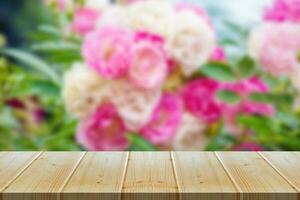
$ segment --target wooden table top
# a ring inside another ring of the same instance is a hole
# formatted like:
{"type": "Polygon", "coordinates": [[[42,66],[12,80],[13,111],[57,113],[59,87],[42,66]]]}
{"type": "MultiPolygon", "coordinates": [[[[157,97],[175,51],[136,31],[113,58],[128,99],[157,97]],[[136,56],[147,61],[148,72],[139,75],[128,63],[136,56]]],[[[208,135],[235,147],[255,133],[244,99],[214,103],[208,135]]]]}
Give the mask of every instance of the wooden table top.
{"type": "Polygon", "coordinates": [[[26,199],[44,200],[61,199],[65,200],[102,199],[165,199],[171,200],[176,199],[235,200],[239,199],[262,200],[277,199],[300,200],[300,152],[175,152],[0,152],[0,180],[1,200],[26,199]]]}

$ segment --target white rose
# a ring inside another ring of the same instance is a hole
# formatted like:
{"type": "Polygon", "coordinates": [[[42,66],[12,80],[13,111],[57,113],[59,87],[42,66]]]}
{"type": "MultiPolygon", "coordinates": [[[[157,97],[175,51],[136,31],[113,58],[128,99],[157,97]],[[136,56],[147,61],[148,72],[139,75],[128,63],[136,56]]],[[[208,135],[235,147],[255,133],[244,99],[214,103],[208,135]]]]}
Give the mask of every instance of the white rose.
{"type": "Polygon", "coordinates": [[[148,123],[152,115],[154,109],[159,102],[161,95],[161,88],[151,89],[140,89],[133,85],[127,80],[116,80],[111,84],[110,93],[110,99],[117,109],[120,115],[123,119],[126,125],[126,127],[133,131],[137,131],[141,128],[147,123],[148,123]]]}
{"type": "Polygon", "coordinates": [[[184,151],[191,150],[199,150],[204,149],[204,148],[207,143],[207,139],[205,136],[205,132],[206,128],[205,124],[200,121],[198,121],[200,120],[189,113],[184,113],[181,124],[178,128],[177,132],[173,141],[173,142],[172,146],[174,150],[186,150],[184,151]]]}
{"type": "Polygon", "coordinates": [[[264,23],[258,27],[254,29],[250,35],[250,38],[248,43],[249,51],[250,56],[257,60],[261,65],[262,68],[266,71],[277,77],[283,75],[294,73],[295,69],[299,68],[299,63],[297,60],[296,54],[300,48],[300,25],[293,23],[269,23],[264,23]]]}
{"type": "Polygon", "coordinates": [[[118,26],[127,27],[125,19],[127,18],[126,13],[126,8],[125,10],[124,6],[116,5],[111,5],[103,12],[97,24],[97,27],[105,26],[107,25],[111,25],[118,26]]]}
{"type": "Polygon", "coordinates": [[[84,64],[80,63],[75,63],[70,70],[65,73],[64,78],[64,84],[62,94],[66,108],[70,113],[79,118],[84,118],[88,116],[95,111],[98,106],[102,103],[107,96],[108,88],[108,83],[103,80],[100,76],[89,69],[84,64]]]}
{"type": "Polygon", "coordinates": [[[201,65],[206,63],[209,59],[214,50],[216,45],[216,41],[215,34],[213,30],[207,23],[204,19],[192,12],[188,11],[183,11],[176,14],[175,20],[176,24],[174,28],[174,34],[172,38],[168,42],[168,48],[169,52],[179,63],[185,76],[189,76],[198,69],[201,65]]]}
{"type": "Polygon", "coordinates": [[[151,32],[152,33],[160,35],[166,38],[171,37],[174,24],[174,17],[175,13],[172,6],[169,2],[165,1],[157,0],[152,0],[148,1],[139,1],[132,4],[128,5],[127,10],[126,20],[129,27],[135,30],[151,32]]]}

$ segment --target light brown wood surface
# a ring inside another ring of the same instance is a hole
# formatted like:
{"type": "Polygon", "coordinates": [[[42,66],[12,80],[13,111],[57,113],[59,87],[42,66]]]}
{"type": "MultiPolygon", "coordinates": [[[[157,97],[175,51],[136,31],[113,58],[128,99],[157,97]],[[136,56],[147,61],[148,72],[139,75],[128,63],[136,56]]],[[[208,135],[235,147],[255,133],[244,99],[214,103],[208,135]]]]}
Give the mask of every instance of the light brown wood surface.
{"type": "Polygon", "coordinates": [[[57,195],[61,190],[65,183],[72,174],[73,173],[84,154],[85,153],[65,152],[44,152],[26,169],[11,183],[7,187],[3,192],[3,200],[10,199],[14,200],[17,199],[27,200],[32,199],[57,199],[57,195]]]}
{"type": "Polygon", "coordinates": [[[172,153],[174,169],[178,186],[179,191],[181,195],[180,196],[185,199],[198,199],[200,195],[203,200],[213,199],[217,200],[228,199],[236,199],[238,196],[238,191],[231,180],[227,175],[224,169],[221,164],[217,159],[213,152],[176,152],[172,153]],[[193,195],[194,193],[198,193],[198,195],[193,195]]]}
{"type": "Polygon", "coordinates": [[[0,152],[0,200],[25,200],[29,199],[40,200],[82,200],[86,199],[93,200],[122,200],[126,199],[180,200],[184,199],[211,200],[300,200],[298,196],[300,192],[300,152],[175,152],[0,152]]]}
{"type": "Polygon", "coordinates": [[[120,199],[120,194],[122,190],[122,184],[124,180],[128,157],[128,152],[98,152],[100,153],[92,152],[88,152],[79,165],[76,171],[70,179],[64,188],[63,193],[63,199],[66,200],[87,199],[91,200],[104,198],[106,197],[110,199],[120,199]],[[78,195],[79,192],[82,195],[78,195]]]}
{"type": "Polygon", "coordinates": [[[283,199],[291,199],[297,200],[297,191],[279,174],[258,154],[253,153],[249,152],[218,152],[217,155],[220,161],[238,189],[245,194],[242,194],[243,200],[250,199],[261,199],[263,200],[274,199],[278,200],[283,199]]]}
{"type": "Polygon", "coordinates": [[[7,185],[11,182],[24,170],[33,162],[35,158],[41,154],[38,152],[0,152],[0,191],[3,191],[7,185]]]}
{"type": "Polygon", "coordinates": [[[260,154],[262,155],[262,156],[273,168],[293,186],[296,190],[300,192],[300,153],[298,152],[289,152],[291,153],[283,152],[265,152],[260,154]]]}
{"type": "Polygon", "coordinates": [[[123,192],[123,199],[140,199],[142,194],[144,199],[165,199],[176,198],[178,192],[173,169],[170,153],[168,152],[131,152],[129,156],[128,164],[122,192],[123,192]]]}

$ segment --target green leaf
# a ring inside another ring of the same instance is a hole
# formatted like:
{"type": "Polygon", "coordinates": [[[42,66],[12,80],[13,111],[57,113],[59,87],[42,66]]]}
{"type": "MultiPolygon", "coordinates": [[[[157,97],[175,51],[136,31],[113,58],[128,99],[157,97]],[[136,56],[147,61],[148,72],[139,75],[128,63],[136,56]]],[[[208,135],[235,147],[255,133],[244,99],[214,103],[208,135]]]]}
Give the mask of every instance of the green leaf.
{"type": "Polygon", "coordinates": [[[58,86],[49,81],[37,80],[31,80],[33,81],[28,81],[28,85],[27,88],[31,95],[32,94],[38,95],[46,97],[47,96],[51,97],[55,96],[59,96],[60,95],[60,91],[58,86]]]}
{"type": "Polygon", "coordinates": [[[249,95],[249,99],[250,99],[257,102],[265,103],[282,104],[280,103],[288,104],[292,103],[293,99],[293,97],[287,94],[279,94],[261,93],[253,93],[249,95]]]}
{"type": "Polygon", "coordinates": [[[243,116],[239,116],[236,118],[236,122],[244,127],[244,128],[249,129],[253,131],[261,138],[270,137],[274,132],[273,125],[271,124],[271,120],[267,119],[269,118],[258,116],[249,116],[241,115],[243,116]]]}
{"type": "Polygon", "coordinates": [[[60,31],[55,27],[51,25],[43,24],[45,25],[42,25],[38,27],[38,31],[46,33],[50,35],[56,36],[60,36],[60,31]]]}
{"type": "Polygon", "coordinates": [[[62,83],[61,82],[60,78],[56,72],[54,71],[52,67],[39,58],[31,54],[20,50],[14,49],[4,49],[2,52],[7,55],[20,61],[29,66],[33,69],[38,71],[41,72],[48,77],[54,82],[58,84],[62,83]]]}
{"type": "Polygon", "coordinates": [[[132,146],[131,150],[138,151],[154,151],[157,149],[154,146],[143,138],[136,134],[129,133],[129,134],[126,135],[126,136],[128,140],[131,144],[132,146]]]}
{"type": "Polygon", "coordinates": [[[299,120],[296,115],[292,114],[294,113],[289,113],[281,112],[278,110],[277,109],[276,118],[277,119],[283,124],[287,125],[287,126],[292,128],[293,129],[298,130],[297,126],[299,125],[299,120]]]}
{"type": "Polygon", "coordinates": [[[239,74],[241,78],[247,78],[253,75],[254,73],[255,75],[255,64],[254,62],[250,57],[246,56],[244,57],[238,62],[238,66],[239,74]]]}
{"type": "Polygon", "coordinates": [[[300,61],[300,52],[298,52],[297,56],[299,63],[300,61]]]}
{"type": "Polygon", "coordinates": [[[25,150],[30,150],[34,151],[38,150],[38,147],[37,146],[32,139],[29,138],[24,136],[20,136],[16,138],[14,142],[14,150],[18,151],[25,150]]]}
{"type": "Polygon", "coordinates": [[[231,82],[236,80],[236,77],[234,73],[231,68],[227,65],[223,63],[222,63],[212,62],[214,63],[209,63],[203,66],[200,70],[201,73],[209,77],[219,81],[226,82],[231,82]]]}
{"type": "Polygon", "coordinates": [[[254,101],[264,103],[268,103],[273,102],[273,96],[271,94],[261,93],[252,93],[251,95],[250,93],[249,99],[253,100],[254,101]]]}
{"type": "Polygon", "coordinates": [[[240,100],[240,96],[238,94],[228,90],[220,90],[217,94],[217,98],[225,102],[233,104],[238,103],[240,100]]]}
{"type": "Polygon", "coordinates": [[[32,48],[33,50],[44,51],[59,51],[57,52],[64,51],[80,51],[80,46],[71,43],[61,42],[43,42],[45,43],[41,43],[33,45],[32,48]]]}
{"type": "Polygon", "coordinates": [[[281,140],[279,144],[284,147],[283,148],[284,150],[293,151],[299,151],[300,149],[300,142],[299,138],[295,137],[282,137],[280,138],[281,140]]]}

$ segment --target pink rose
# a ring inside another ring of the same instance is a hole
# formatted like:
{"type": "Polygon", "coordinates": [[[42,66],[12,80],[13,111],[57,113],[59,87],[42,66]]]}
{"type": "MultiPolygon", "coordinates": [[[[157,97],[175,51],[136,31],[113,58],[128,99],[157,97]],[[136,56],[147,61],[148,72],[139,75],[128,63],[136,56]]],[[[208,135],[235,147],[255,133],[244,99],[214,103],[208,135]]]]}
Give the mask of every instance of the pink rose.
{"type": "Polygon", "coordinates": [[[189,83],[183,88],[182,92],[182,96],[184,100],[184,103],[187,109],[201,120],[207,123],[212,123],[218,120],[221,116],[221,108],[215,97],[217,91],[218,91],[219,87],[219,83],[214,80],[207,78],[203,78],[201,79],[195,80],[189,83]]]}
{"type": "Polygon", "coordinates": [[[269,34],[264,37],[266,37],[262,44],[262,50],[260,58],[261,63],[265,69],[273,74],[273,75],[278,76],[284,74],[288,74],[292,71],[297,67],[299,62],[297,59],[297,53],[300,49],[300,26],[297,28],[293,28],[289,26],[283,26],[279,25],[279,26],[271,30],[269,34]]]}
{"type": "Polygon", "coordinates": [[[120,77],[127,74],[129,68],[131,64],[132,55],[131,54],[131,48],[134,43],[134,37],[132,33],[127,30],[122,28],[116,27],[105,26],[98,30],[92,32],[87,35],[84,42],[82,52],[86,63],[93,69],[106,78],[113,78],[120,77]]]}
{"type": "Polygon", "coordinates": [[[285,21],[294,22],[300,22],[300,0],[275,0],[272,6],[268,7],[265,12],[264,15],[264,19],[265,21],[282,22],[287,22],[285,21]]]}
{"type": "Polygon", "coordinates": [[[112,104],[105,104],[100,107],[88,118],[80,122],[77,132],[77,135],[76,135],[78,143],[82,145],[88,150],[96,151],[101,150],[107,151],[110,150],[124,150],[128,147],[128,143],[125,137],[126,132],[125,125],[112,104]]]}
{"type": "Polygon", "coordinates": [[[216,47],[213,53],[210,58],[210,61],[221,62],[225,62],[226,60],[226,55],[224,50],[222,50],[224,49],[220,47],[216,47]]]}
{"type": "Polygon", "coordinates": [[[277,76],[289,74],[294,71],[297,67],[299,62],[297,59],[297,54],[300,49],[300,26],[298,25],[286,22],[287,23],[265,23],[260,27],[253,32],[250,41],[250,54],[261,63],[262,67],[268,72],[275,76],[277,76]]]}
{"type": "Polygon", "coordinates": [[[194,13],[204,19],[211,28],[214,29],[213,24],[208,14],[205,10],[200,7],[193,4],[187,3],[179,3],[175,5],[175,10],[178,12],[186,11],[190,11],[194,13]]]}
{"type": "Polygon", "coordinates": [[[250,101],[245,101],[243,104],[243,112],[247,114],[258,114],[266,116],[273,116],[275,112],[275,109],[273,105],[269,104],[262,103],[250,101]]]}
{"type": "Polygon", "coordinates": [[[74,18],[72,23],[71,26],[74,31],[80,35],[84,35],[93,30],[95,27],[97,21],[100,16],[100,13],[96,10],[89,8],[77,8],[74,14],[74,18]]]}
{"type": "Polygon", "coordinates": [[[275,112],[275,108],[270,104],[262,103],[253,101],[249,99],[249,95],[256,93],[267,93],[269,90],[268,86],[261,80],[256,77],[252,77],[252,78],[234,83],[228,83],[224,84],[221,88],[234,92],[240,95],[241,99],[240,103],[234,104],[230,104],[224,103],[222,106],[222,110],[225,120],[227,127],[233,132],[238,132],[235,121],[236,116],[240,114],[248,114],[250,115],[255,114],[267,116],[272,116],[275,112]]]}
{"type": "Polygon", "coordinates": [[[129,71],[129,77],[132,82],[139,87],[148,89],[149,88],[160,86],[165,79],[168,71],[168,59],[166,58],[166,54],[164,50],[164,40],[159,36],[158,36],[143,32],[136,33],[135,43],[132,48],[132,63],[131,67],[129,71]]]}
{"type": "Polygon", "coordinates": [[[263,81],[256,77],[253,77],[246,80],[244,80],[234,83],[224,83],[222,87],[226,89],[240,94],[241,96],[246,97],[250,94],[256,92],[256,93],[259,92],[265,93],[269,91],[269,88],[263,81]]]}
{"type": "Polygon", "coordinates": [[[142,127],[141,133],[146,139],[150,141],[154,144],[160,144],[171,140],[176,133],[177,127],[180,125],[183,111],[183,104],[180,97],[177,96],[177,95],[165,93],[162,97],[160,102],[154,111],[151,119],[149,123],[143,128],[142,127]]]}
{"type": "Polygon", "coordinates": [[[122,118],[123,119],[127,129],[131,131],[137,132],[149,122],[151,118],[153,111],[159,102],[161,97],[161,88],[144,89],[136,87],[136,86],[126,79],[119,79],[111,82],[108,96],[110,100],[114,105],[122,118]]]}

